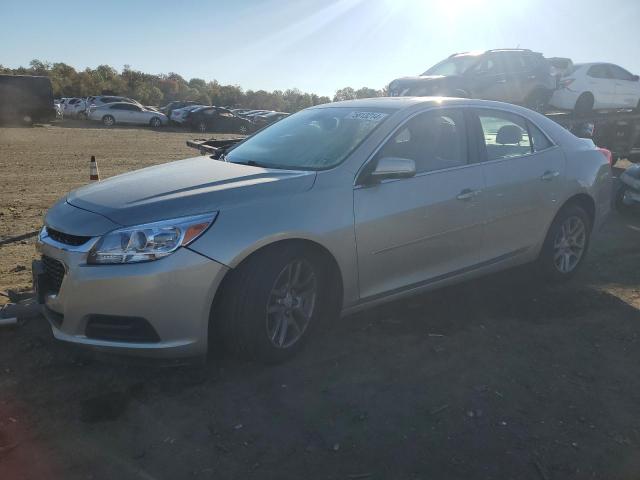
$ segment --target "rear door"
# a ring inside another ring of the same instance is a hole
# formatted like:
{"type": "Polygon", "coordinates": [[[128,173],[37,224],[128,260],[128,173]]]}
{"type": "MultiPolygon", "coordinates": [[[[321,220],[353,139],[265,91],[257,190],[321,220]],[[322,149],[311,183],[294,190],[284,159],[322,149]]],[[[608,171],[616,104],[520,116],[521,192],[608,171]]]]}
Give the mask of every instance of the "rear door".
{"type": "Polygon", "coordinates": [[[521,254],[538,243],[544,236],[561,198],[565,175],[565,156],[538,127],[523,117],[500,109],[476,109],[476,131],[480,137],[480,143],[484,148],[482,164],[485,182],[485,204],[487,211],[484,242],[491,258],[521,254]]]}
{"type": "Polygon", "coordinates": [[[481,206],[484,183],[481,165],[471,160],[464,109],[434,109],[416,115],[399,128],[382,146],[365,170],[372,170],[379,159],[385,157],[409,158],[415,161],[417,173],[413,178],[382,181],[378,184],[364,184],[356,186],[354,192],[354,210],[361,299],[365,299],[439,280],[463,271],[483,260],[482,249],[483,232],[481,206]]]}

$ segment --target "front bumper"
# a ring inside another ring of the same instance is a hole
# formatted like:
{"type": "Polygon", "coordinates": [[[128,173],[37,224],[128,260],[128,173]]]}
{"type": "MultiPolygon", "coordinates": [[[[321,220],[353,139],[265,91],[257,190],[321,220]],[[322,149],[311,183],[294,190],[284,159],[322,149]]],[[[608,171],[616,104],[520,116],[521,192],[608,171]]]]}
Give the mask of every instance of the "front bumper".
{"type": "Polygon", "coordinates": [[[152,357],[175,358],[198,356],[206,354],[210,311],[214,296],[228,268],[184,247],[164,258],[146,263],[114,265],[86,265],[87,253],[98,238],[93,239],[80,247],[72,247],[56,242],[44,232],[38,238],[37,247],[42,255],[61,262],[64,267],[64,276],[57,292],[39,291],[44,304],[43,312],[50,324],[55,338],[109,352],[122,354],[152,357]],[[155,341],[128,341],[95,338],[88,334],[88,326],[95,318],[132,318],[143,319],[151,325],[157,336],[155,341]]]}

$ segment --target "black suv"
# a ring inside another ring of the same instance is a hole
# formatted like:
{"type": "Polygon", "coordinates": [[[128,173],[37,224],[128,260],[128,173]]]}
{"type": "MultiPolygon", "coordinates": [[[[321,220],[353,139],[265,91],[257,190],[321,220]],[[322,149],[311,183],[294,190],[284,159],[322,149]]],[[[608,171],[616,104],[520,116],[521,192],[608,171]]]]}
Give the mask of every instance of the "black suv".
{"type": "Polygon", "coordinates": [[[497,100],[526,106],[542,112],[556,87],[556,78],[552,75],[551,66],[542,54],[526,49],[499,49],[478,53],[461,53],[455,54],[437,64],[419,76],[399,78],[391,82],[389,89],[391,96],[449,96],[497,100]]]}

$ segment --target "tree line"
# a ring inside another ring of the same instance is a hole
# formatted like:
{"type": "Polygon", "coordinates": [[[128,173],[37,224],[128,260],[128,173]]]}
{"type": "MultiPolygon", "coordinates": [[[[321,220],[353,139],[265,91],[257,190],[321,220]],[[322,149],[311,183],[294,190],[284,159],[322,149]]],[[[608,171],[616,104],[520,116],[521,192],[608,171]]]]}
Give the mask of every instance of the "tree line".
{"type": "Polygon", "coordinates": [[[89,68],[79,71],[64,63],[51,63],[33,59],[28,66],[13,69],[0,65],[0,74],[33,75],[48,76],[51,80],[55,97],[84,97],[100,94],[123,95],[134,99],[145,105],[159,106],[175,100],[192,100],[208,105],[229,106],[239,108],[265,109],[292,113],[308,107],[329,102],[361,98],[379,97],[386,94],[386,88],[381,90],[365,87],[358,89],[347,87],[337,90],[333,98],[303,92],[298,89],[276,90],[269,92],[265,90],[243,90],[239,85],[222,85],[216,80],[208,81],[198,78],[187,80],[177,73],[159,74],[150,74],[135,70],[126,64],[121,72],[110,66],[102,64],[94,69],[89,68]]]}

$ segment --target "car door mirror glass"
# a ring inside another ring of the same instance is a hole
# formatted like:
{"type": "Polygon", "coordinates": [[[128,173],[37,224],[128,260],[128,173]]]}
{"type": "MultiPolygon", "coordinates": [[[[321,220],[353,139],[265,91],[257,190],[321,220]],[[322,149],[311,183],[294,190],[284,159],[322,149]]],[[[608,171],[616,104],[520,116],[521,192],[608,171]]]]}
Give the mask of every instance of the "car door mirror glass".
{"type": "Polygon", "coordinates": [[[396,157],[383,157],[379,159],[375,168],[370,174],[370,178],[376,182],[386,179],[390,179],[409,178],[415,176],[416,172],[416,165],[414,160],[406,158],[396,157]]]}

